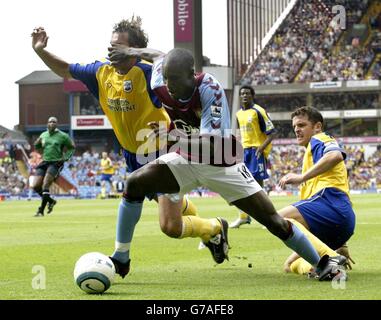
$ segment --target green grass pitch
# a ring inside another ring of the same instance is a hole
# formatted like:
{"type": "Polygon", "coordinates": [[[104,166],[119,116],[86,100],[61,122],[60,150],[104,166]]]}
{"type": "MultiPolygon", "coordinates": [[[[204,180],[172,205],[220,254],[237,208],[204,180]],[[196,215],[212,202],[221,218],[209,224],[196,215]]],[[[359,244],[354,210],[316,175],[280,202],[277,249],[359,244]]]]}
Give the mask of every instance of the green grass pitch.
{"type": "MultiPolygon", "coordinates": [[[[0,300],[44,299],[57,300],[208,300],[260,300],[341,299],[381,299],[381,195],[362,195],[353,197],[357,220],[355,234],[349,242],[351,253],[356,263],[349,275],[350,279],[343,287],[335,289],[330,282],[320,282],[296,275],[284,274],[282,270],[283,262],[290,252],[280,241],[256,223],[228,231],[231,245],[230,261],[215,266],[208,249],[198,250],[199,239],[171,239],[160,232],[156,202],[145,202],[142,217],[136,228],[131,250],[132,268],[130,273],[124,280],[118,276],[109,290],[102,295],[89,295],[83,292],[74,284],[73,269],[75,262],[82,254],[93,251],[111,254],[114,246],[116,216],[119,200],[60,200],[51,215],[40,218],[33,217],[39,203],[35,201],[6,201],[0,203],[0,300]],[[45,283],[41,282],[37,289],[32,286],[42,269],[45,273],[45,283]]],[[[222,198],[193,198],[202,217],[224,216],[230,222],[237,217],[237,210],[227,205],[222,198]]],[[[296,200],[296,198],[273,198],[276,207],[280,208],[296,200]]]]}

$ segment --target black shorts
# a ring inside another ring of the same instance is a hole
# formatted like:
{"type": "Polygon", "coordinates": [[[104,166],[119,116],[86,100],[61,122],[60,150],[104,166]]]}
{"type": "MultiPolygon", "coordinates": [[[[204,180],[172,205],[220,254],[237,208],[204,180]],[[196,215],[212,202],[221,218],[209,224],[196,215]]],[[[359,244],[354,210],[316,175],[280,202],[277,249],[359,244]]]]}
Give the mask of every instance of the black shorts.
{"type": "Polygon", "coordinates": [[[57,178],[62,170],[64,166],[64,163],[61,161],[42,161],[36,168],[36,176],[45,176],[47,172],[55,178],[57,178]]]}

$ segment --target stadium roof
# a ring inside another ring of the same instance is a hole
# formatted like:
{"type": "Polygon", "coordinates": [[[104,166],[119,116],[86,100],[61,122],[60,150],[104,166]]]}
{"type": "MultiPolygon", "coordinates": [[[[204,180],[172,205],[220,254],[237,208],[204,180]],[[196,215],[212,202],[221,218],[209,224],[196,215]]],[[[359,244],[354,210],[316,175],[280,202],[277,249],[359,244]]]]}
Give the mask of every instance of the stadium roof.
{"type": "Polygon", "coordinates": [[[60,77],[53,72],[49,70],[45,71],[35,71],[17,81],[16,80],[16,84],[22,85],[29,84],[48,84],[59,83],[63,83],[63,78],[60,77]]]}

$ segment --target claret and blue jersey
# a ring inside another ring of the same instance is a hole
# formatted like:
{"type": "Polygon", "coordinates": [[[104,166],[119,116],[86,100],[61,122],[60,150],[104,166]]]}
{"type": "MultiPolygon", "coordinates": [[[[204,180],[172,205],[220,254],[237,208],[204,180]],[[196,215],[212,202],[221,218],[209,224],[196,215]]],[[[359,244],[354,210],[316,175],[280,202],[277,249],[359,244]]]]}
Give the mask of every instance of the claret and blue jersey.
{"type": "Polygon", "coordinates": [[[227,136],[231,134],[231,126],[230,113],[226,97],[223,88],[215,77],[207,73],[198,74],[196,77],[196,91],[188,101],[177,101],[170,96],[164,82],[162,72],[162,65],[163,59],[155,61],[151,82],[151,87],[162,102],[168,113],[176,128],[183,130],[187,134],[197,133],[204,134],[213,134],[227,136]]]}

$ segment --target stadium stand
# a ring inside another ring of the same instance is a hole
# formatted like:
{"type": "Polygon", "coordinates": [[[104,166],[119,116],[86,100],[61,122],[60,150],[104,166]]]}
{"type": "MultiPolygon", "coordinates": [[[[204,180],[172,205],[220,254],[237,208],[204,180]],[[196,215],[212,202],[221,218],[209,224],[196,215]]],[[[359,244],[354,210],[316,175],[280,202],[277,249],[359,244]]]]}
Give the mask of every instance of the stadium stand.
{"type": "MultiPolygon", "coordinates": [[[[381,192],[381,145],[373,152],[366,156],[365,147],[357,145],[345,146],[347,153],[346,165],[348,170],[351,191],[361,190],[368,192],[381,192]]],[[[65,164],[65,168],[61,174],[77,188],[79,194],[71,194],[71,196],[82,199],[96,198],[101,193],[100,180],[100,158],[99,153],[86,152],[81,155],[75,156],[65,164]]],[[[268,171],[271,178],[265,182],[266,189],[274,194],[282,192],[277,187],[280,178],[289,172],[301,167],[304,151],[301,147],[294,145],[276,145],[270,154],[269,159],[269,166],[268,171]]],[[[27,178],[21,174],[11,158],[5,148],[5,144],[0,144],[0,197],[6,197],[27,198],[28,194],[27,178]]],[[[111,153],[112,160],[114,161],[116,170],[113,179],[115,191],[110,194],[116,197],[121,195],[121,190],[117,190],[116,183],[127,180],[127,173],[125,163],[123,157],[117,154],[111,153]]],[[[298,194],[298,188],[288,187],[287,191],[292,194],[298,194]]],[[[113,190],[107,189],[108,192],[113,190]]]]}
{"type": "MultiPolygon", "coordinates": [[[[101,158],[99,153],[92,153],[87,151],[80,156],[76,156],[69,160],[65,166],[65,170],[61,173],[75,185],[78,191],[78,198],[95,198],[101,193],[100,174],[100,162],[101,158]]],[[[115,184],[119,181],[125,181],[127,174],[125,162],[123,157],[114,153],[110,153],[110,157],[114,164],[115,172],[112,179],[115,184]]],[[[117,194],[119,193],[110,189],[110,186],[106,183],[107,193],[117,194]]],[[[116,187],[114,187],[115,191],[116,187]]]]}
{"type": "MultiPolygon", "coordinates": [[[[351,192],[359,190],[365,191],[376,192],[381,189],[381,146],[378,146],[377,150],[372,153],[367,157],[365,155],[365,148],[362,146],[344,146],[347,153],[346,165],[348,172],[351,192]]],[[[301,169],[301,165],[304,153],[303,148],[298,146],[274,146],[269,158],[270,166],[269,168],[270,178],[265,184],[274,192],[281,192],[276,186],[281,177],[291,171],[295,172],[295,168],[301,169]]],[[[298,194],[298,188],[288,186],[288,191],[294,194],[298,194]]]]}
{"type": "Polygon", "coordinates": [[[299,82],[311,82],[365,79],[366,74],[368,79],[379,79],[379,66],[375,65],[376,72],[367,74],[376,59],[380,43],[377,29],[379,17],[378,10],[380,3],[366,0],[337,1],[325,0],[315,0],[309,1],[299,0],[293,9],[277,31],[271,40],[251,66],[241,80],[241,84],[262,85],[277,84],[299,82]],[[361,43],[359,38],[350,38],[354,26],[363,21],[370,30],[368,38],[361,43]],[[343,30],[330,9],[336,5],[343,5],[346,10],[346,28],[343,30]]]}

